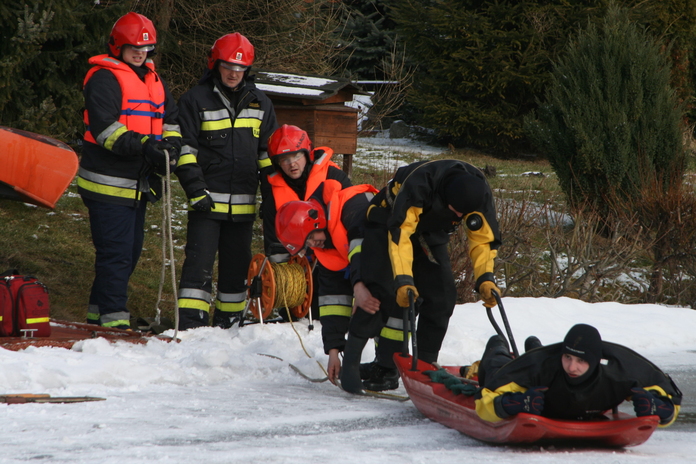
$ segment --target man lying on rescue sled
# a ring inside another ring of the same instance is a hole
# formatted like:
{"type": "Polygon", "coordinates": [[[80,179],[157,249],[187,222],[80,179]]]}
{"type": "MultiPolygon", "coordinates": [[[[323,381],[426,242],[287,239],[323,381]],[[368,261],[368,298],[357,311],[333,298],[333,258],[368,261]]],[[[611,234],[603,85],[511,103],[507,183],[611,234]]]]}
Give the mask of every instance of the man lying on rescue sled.
{"type": "Polygon", "coordinates": [[[649,361],[627,347],[604,341],[595,327],[578,323],[570,329],[562,343],[543,346],[536,337],[529,337],[525,343],[525,354],[513,360],[506,341],[497,335],[489,340],[479,366],[479,383],[483,387],[476,395],[476,411],[483,420],[496,422],[523,412],[555,419],[572,420],[590,420],[617,406],[626,399],[632,400],[636,416],[658,415],[661,427],[666,427],[674,422],[679,412],[682,394],[670,377],[649,361]]]}

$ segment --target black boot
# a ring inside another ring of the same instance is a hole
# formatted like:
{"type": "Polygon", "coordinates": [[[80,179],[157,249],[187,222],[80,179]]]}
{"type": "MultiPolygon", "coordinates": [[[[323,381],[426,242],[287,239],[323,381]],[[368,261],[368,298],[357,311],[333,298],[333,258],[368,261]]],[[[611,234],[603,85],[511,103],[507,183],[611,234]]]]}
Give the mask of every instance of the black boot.
{"type": "Polygon", "coordinates": [[[360,376],[360,362],[363,349],[367,342],[367,339],[357,337],[349,333],[344,350],[343,363],[340,376],[342,389],[351,393],[359,393],[362,389],[362,382],[360,376]]]}
{"type": "Polygon", "coordinates": [[[363,385],[366,390],[377,391],[392,390],[398,388],[399,384],[399,371],[395,368],[389,368],[376,364],[375,364],[372,370],[370,378],[363,381],[363,385]]]}
{"type": "Polygon", "coordinates": [[[488,352],[495,353],[504,352],[510,354],[510,351],[508,343],[506,339],[498,335],[494,335],[488,340],[484,353],[488,352]]]}
{"type": "Polygon", "coordinates": [[[231,328],[234,324],[239,322],[242,312],[231,312],[215,311],[213,318],[213,327],[219,327],[223,329],[227,329],[231,328]]]}
{"type": "Polygon", "coordinates": [[[359,367],[360,377],[363,381],[371,377],[373,368],[377,365],[377,361],[375,359],[374,361],[367,363],[361,363],[359,367]]]}
{"type": "Polygon", "coordinates": [[[535,336],[531,336],[526,339],[524,344],[525,350],[525,352],[528,352],[533,349],[543,346],[539,339],[535,336]]]}

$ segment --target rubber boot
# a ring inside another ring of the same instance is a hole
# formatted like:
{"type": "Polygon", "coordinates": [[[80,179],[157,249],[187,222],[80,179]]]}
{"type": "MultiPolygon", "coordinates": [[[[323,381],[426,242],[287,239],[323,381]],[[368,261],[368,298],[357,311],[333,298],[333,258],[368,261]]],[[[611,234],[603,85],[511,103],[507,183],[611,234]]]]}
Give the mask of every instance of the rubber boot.
{"type": "Polygon", "coordinates": [[[340,375],[341,385],[344,390],[350,393],[357,393],[361,392],[363,388],[362,381],[360,377],[360,363],[363,349],[367,343],[367,339],[357,337],[349,333],[344,350],[343,364],[340,375]]]}

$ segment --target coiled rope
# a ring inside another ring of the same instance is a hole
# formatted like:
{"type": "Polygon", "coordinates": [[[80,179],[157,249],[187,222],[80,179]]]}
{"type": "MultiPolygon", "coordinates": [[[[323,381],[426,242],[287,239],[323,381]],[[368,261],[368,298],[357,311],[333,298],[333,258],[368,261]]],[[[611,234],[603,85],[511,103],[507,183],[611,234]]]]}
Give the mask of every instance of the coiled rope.
{"type": "Polygon", "coordinates": [[[279,264],[271,263],[275,278],[276,290],[275,300],[273,306],[275,308],[293,308],[299,306],[304,303],[307,291],[307,286],[304,268],[299,263],[291,263],[279,264]]]}

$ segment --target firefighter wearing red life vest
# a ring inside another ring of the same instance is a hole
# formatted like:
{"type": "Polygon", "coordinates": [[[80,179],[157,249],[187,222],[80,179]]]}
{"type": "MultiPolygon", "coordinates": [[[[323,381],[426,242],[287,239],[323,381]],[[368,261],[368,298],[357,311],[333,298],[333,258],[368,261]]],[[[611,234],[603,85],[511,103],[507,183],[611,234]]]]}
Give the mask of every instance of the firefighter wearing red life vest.
{"type": "Polygon", "coordinates": [[[91,57],[89,63],[93,66],[84,79],[85,125],[84,144],[77,181],[78,190],[89,212],[92,237],[96,251],[95,276],[90,296],[87,321],[99,325],[124,329],[130,328],[130,315],[126,307],[128,281],[138,261],[142,248],[145,214],[147,201],[156,201],[161,182],[155,173],[165,174],[168,160],[172,171],[176,165],[181,145],[177,105],[149,58],[153,53],[157,42],[155,28],[149,19],[139,14],[131,12],[118,19],[112,29],[108,43],[108,54],[91,57]]]}
{"type": "Polygon", "coordinates": [[[183,146],[176,173],[189,200],[186,257],[183,267],[178,296],[181,330],[209,325],[211,304],[215,300],[215,309],[212,324],[227,329],[244,309],[246,296],[246,278],[251,256],[251,245],[253,226],[256,215],[256,196],[260,176],[265,176],[271,165],[267,151],[267,141],[277,126],[273,103],[254,83],[249,73],[254,60],[255,49],[247,38],[237,32],[218,38],[209,52],[207,70],[199,83],[183,95],[179,101],[183,146]],[[212,295],[213,269],[217,253],[219,261],[216,295],[212,295]]]}
{"type": "Polygon", "coordinates": [[[281,206],[276,217],[276,227],[277,237],[290,255],[303,255],[311,247],[320,265],[318,284],[320,319],[322,326],[322,336],[325,352],[329,357],[328,372],[330,380],[335,383],[339,375],[341,366],[339,355],[343,350],[355,294],[356,304],[375,310],[379,309],[379,301],[373,297],[362,282],[360,261],[366,214],[369,203],[377,190],[369,185],[359,185],[339,190],[337,185],[321,185],[308,201],[290,201],[281,206]]]}
{"type": "MultiPolygon", "coordinates": [[[[262,193],[263,201],[261,211],[263,221],[264,243],[265,252],[271,262],[280,263],[289,260],[289,255],[283,246],[278,241],[275,231],[275,221],[277,210],[284,204],[290,201],[301,201],[309,199],[321,185],[331,185],[331,189],[348,187],[352,185],[348,176],[331,161],[333,150],[328,147],[319,147],[315,149],[307,133],[299,127],[292,125],[282,125],[273,134],[269,140],[269,154],[274,170],[262,179],[262,193]]],[[[320,302],[316,291],[312,301],[312,316],[319,318],[319,307],[323,304],[336,305],[336,300],[323,298],[320,302]]],[[[321,266],[316,266],[313,273],[314,279],[318,281],[321,266]]],[[[345,306],[350,307],[351,302],[343,302],[345,306]]],[[[281,316],[285,317],[286,311],[280,311],[281,316]]]]}
{"type": "Polygon", "coordinates": [[[266,254],[272,262],[285,262],[289,257],[285,249],[278,241],[275,231],[276,211],[284,204],[291,201],[306,201],[315,193],[318,187],[324,184],[334,184],[331,189],[351,187],[351,182],[347,175],[332,161],[333,149],[326,147],[319,147],[315,149],[307,133],[299,127],[291,125],[282,125],[272,134],[268,144],[269,155],[275,170],[262,180],[262,191],[263,201],[261,211],[263,219],[264,242],[266,254]]]}

